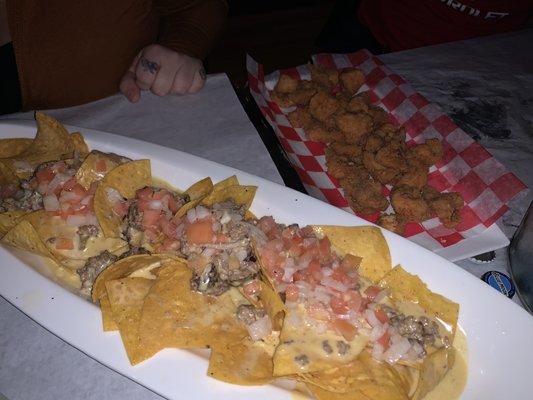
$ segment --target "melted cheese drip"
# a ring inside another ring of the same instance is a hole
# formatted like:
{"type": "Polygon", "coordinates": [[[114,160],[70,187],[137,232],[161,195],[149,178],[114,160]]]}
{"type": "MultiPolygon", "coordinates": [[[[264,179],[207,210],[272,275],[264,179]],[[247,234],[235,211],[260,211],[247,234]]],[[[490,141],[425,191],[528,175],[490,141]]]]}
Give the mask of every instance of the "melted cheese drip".
{"type": "Polygon", "coordinates": [[[440,383],[429,393],[424,398],[424,400],[452,400],[459,399],[463,391],[466,384],[468,372],[468,367],[467,363],[468,357],[468,350],[466,336],[463,330],[458,326],[454,340],[453,346],[456,351],[455,360],[454,364],[440,383]]]}

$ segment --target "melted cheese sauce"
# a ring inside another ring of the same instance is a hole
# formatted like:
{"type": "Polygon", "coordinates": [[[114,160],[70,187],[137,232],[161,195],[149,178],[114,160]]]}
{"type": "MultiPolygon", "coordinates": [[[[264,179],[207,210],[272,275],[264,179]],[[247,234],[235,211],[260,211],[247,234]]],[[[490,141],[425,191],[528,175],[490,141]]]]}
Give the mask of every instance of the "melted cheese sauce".
{"type": "Polygon", "coordinates": [[[423,400],[452,400],[459,399],[463,391],[466,384],[468,372],[468,367],[467,363],[468,357],[468,350],[466,336],[463,330],[458,326],[454,340],[453,346],[456,351],[455,360],[454,364],[436,388],[425,396],[423,400]]]}

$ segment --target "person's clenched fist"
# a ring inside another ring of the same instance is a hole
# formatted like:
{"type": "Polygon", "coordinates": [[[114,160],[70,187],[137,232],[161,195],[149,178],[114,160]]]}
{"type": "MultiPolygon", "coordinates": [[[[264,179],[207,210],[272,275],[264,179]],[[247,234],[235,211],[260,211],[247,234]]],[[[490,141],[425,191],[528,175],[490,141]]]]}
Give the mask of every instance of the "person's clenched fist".
{"type": "Polygon", "coordinates": [[[177,94],[196,93],[204,86],[205,80],[205,71],[200,60],[177,52],[160,45],[154,44],[146,47],[136,56],[128,70],[122,78],[120,84],[120,90],[130,102],[136,102],[140,99],[140,90],[149,90],[159,96],[164,96],[168,94],[177,94]]]}

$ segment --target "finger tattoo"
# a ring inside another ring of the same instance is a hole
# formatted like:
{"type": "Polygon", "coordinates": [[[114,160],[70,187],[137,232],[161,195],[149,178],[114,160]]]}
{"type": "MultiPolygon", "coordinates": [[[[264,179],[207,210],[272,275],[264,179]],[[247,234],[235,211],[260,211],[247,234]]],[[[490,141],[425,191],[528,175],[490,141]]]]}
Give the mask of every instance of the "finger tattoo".
{"type": "Polygon", "coordinates": [[[205,80],[206,78],[206,72],[204,68],[205,67],[201,67],[199,71],[199,74],[202,80],[205,80]]]}
{"type": "Polygon", "coordinates": [[[140,61],[141,62],[141,66],[143,70],[149,72],[149,73],[154,74],[158,71],[160,67],[158,63],[149,60],[143,57],[142,57],[140,61]]]}

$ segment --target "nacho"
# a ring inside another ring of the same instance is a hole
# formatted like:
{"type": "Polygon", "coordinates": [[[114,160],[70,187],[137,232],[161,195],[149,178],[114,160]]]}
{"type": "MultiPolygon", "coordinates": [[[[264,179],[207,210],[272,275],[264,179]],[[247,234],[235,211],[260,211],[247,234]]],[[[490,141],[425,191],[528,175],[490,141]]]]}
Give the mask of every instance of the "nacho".
{"type": "Polygon", "coordinates": [[[20,221],[22,217],[23,217],[29,212],[22,210],[15,210],[13,211],[9,211],[4,213],[0,213],[0,238],[2,237],[20,221]]]}
{"type": "Polygon", "coordinates": [[[0,158],[10,158],[22,153],[25,149],[29,147],[33,140],[34,139],[28,138],[10,138],[6,139],[0,139],[0,158]]]}
{"type": "Polygon", "coordinates": [[[131,161],[127,158],[111,153],[105,153],[98,151],[91,151],[86,157],[78,169],[75,176],[78,183],[86,189],[89,189],[92,183],[102,180],[107,173],[116,167],[126,162],[131,161]]]}

